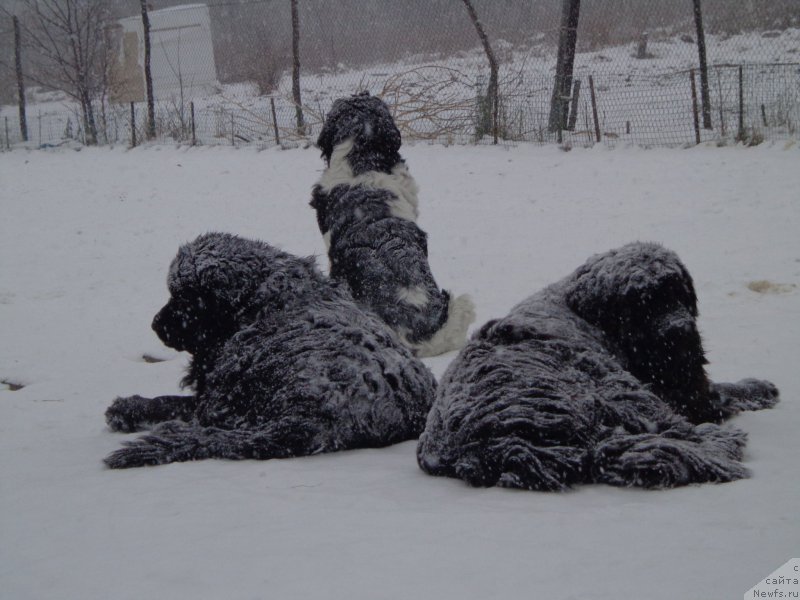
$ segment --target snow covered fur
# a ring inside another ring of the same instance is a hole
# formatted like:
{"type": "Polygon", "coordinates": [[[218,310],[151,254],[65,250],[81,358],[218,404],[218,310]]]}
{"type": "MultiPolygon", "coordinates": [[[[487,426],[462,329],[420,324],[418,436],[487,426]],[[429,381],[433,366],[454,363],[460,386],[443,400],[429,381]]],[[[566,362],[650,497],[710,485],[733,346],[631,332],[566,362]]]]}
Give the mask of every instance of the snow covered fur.
{"type": "Polygon", "coordinates": [[[385,103],[366,93],[335,101],[317,141],[328,167],[313,189],[311,205],[316,211],[318,224],[328,247],[331,277],[345,281],[351,289],[356,301],[374,311],[399,334],[402,340],[420,356],[432,356],[459,348],[465,343],[467,328],[474,319],[474,307],[468,296],[463,295],[453,299],[448,292],[438,288],[428,264],[426,233],[415,224],[418,214],[417,186],[400,154],[401,136],[385,103]]]}
{"type": "Polygon", "coordinates": [[[429,370],[404,346],[380,319],[359,309],[345,287],[322,276],[311,259],[298,258],[263,243],[212,232],[180,248],[167,276],[171,298],[154,319],[153,328],[166,345],[193,355],[184,384],[193,387],[193,396],[166,396],[150,399],[137,396],[117,399],[106,411],[107,422],[114,431],[133,431],[165,421],[104,459],[109,468],[123,468],[211,458],[262,459],[290,457],[361,447],[379,447],[418,437],[434,395],[435,381],[429,370]]]}
{"type": "Polygon", "coordinates": [[[743,432],[716,424],[740,411],[772,407],[778,400],[778,391],[770,382],[748,379],[735,384],[711,384],[706,375],[704,354],[696,322],[696,298],[691,276],[675,254],[656,244],[636,243],[594,257],[568,277],[520,303],[506,317],[488,322],[476,333],[444,374],[417,449],[418,463],[426,473],[460,478],[475,486],[501,486],[538,490],[562,490],[575,483],[600,482],[613,485],[662,488],[702,482],[726,482],[747,476],[740,461],[747,436],[743,432]]]}

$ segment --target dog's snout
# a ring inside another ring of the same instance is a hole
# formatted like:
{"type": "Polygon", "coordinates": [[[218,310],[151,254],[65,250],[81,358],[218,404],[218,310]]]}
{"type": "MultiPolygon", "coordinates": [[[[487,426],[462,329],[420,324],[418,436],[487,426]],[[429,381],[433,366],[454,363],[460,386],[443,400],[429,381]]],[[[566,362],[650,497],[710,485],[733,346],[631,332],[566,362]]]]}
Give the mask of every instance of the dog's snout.
{"type": "Polygon", "coordinates": [[[169,303],[161,308],[152,320],[151,327],[156,334],[164,341],[166,342],[165,337],[168,337],[168,333],[166,325],[171,307],[170,307],[169,303]]]}
{"type": "Polygon", "coordinates": [[[158,336],[164,344],[177,350],[182,351],[187,349],[187,345],[190,322],[190,316],[182,311],[175,304],[174,300],[170,300],[154,317],[151,326],[153,330],[158,336]]]}

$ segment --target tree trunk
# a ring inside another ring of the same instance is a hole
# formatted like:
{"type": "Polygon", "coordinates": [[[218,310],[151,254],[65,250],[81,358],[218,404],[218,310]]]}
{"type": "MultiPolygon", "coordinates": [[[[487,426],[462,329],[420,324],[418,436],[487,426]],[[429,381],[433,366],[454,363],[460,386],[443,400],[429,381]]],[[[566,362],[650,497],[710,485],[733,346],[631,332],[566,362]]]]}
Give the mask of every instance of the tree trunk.
{"type": "Polygon", "coordinates": [[[82,110],[84,124],[85,138],[86,145],[96,145],[98,140],[98,136],[95,118],[90,94],[87,89],[85,83],[81,84],[83,88],[79,93],[82,110]]]}
{"type": "Polygon", "coordinates": [[[706,129],[712,129],[710,96],[709,90],[708,73],[704,29],[702,17],[701,0],[693,0],[694,18],[696,27],[698,51],[699,61],[701,101],[702,107],[703,127],[706,129]]]}
{"type": "Polygon", "coordinates": [[[293,101],[295,105],[296,113],[296,122],[298,135],[305,136],[305,127],[301,96],[300,83],[300,59],[299,44],[300,36],[298,6],[298,0],[291,0],[292,36],[292,50],[293,54],[292,77],[292,85],[293,101]]]}
{"type": "Polygon", "coordinates": [[[140,0],[143,27],[144,47],[144,69],[147,104],[147,112],[146,135],[148,139],[154,139],[156,134],[155,127],[155,117],[154,98],[151,67],[151,49],[150,26],[147,4],[146,0],[140,0]]]}
{"type": "Polygon", "coordinates": [[[580,0],[563,0],[555,80],[551,102],[551,108],[549,120],[549,131],[554,132],[565,128],[567,123],[572,84],[572,79],[577,39],[577,31],[580,9],[580,0]]]}
{"type": "Polygon", "coordinates": [[[15,59],[15,66],[17,81],[19,109],[20,132],[23,141],[27,142],[28,138],[26,110],[25,88],[22,68],[21,53],[21,38],[18,18],[14,15],[13,20],[15,59]]]}
{"type": "Polygon", "coordinates": [[[483,46],[490,66],[490,76],[487,91],[487,98],[489,99],[492,122],[491,128],[493,136],[493,144],[498,144],[498,119],[499,101],[498,78],[498,64],[488,37],[470,0],[462,0],[467,9],[471,20],[475,28],[483,46]]]}

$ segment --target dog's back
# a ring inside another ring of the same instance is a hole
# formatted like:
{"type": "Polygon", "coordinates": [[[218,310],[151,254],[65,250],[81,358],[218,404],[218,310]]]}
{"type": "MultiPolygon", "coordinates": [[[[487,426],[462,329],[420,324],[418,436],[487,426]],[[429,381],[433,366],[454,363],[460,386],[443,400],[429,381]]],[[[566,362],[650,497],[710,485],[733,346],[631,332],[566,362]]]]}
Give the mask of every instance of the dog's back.
{"type": "Polygon", "coordinates": [[[474,320],[474,307],[467,296],[450,299],[450,294],[438,287],[428,264],[426,235],[416,224],[418,213],[417,187],[399,153],[400,135],[386,105],[377,98],[363,94],[336,101],[317,140],[328,167],[313,189],[311,205],[316,211],[318,224],[328,247],[332,277],[346,281],[358,302],[376,313],[397,332],[405,343],[421,356],[440,354],[463,345],[469,324],[474,320]]]}
{"type": "Polygon", "coordinates": [[[222,234],[209,234],[182,248],[170,272],[171,299],[154,323],[162,340],[169,345],[179,344],[193,355],[190,371],[203,370],[194,378],[203,380],[194,399],[175,397],[117,399],[106,414],[110,427],[129,431],[151,422],[176,417],[110,455],[105,462],[114,469],[208,458],[278,458],[328,452],[349,448],[384,446],[419,436],[436,387],[433,376],[377,317],[360,310],[346,287],[323,277],[308,260],[281,253],[267,245],[222,234]]]}
{"type": "Polygon", "coordinates": [[[657,376],[661,364],[703,364],[703,352],[693,319],[691,325],[662,318],[675,312],[696,315],[689,274],[672,253],[654,245],[636,244],[593,258],[567,278],[520,303],[505,317],[485,324],[459,354],[442,378],[417,451],[419,464],[427,473],[461,478],[474,485],[500,485],[530,489],[559,490],[578,482],[602,482],[622,486],[667,487],[710,481],[732,481],[748,474],[740,461],[745,441],[744,432],[710,423],[692,424],[688,418],[703,413],[717,416],[719,394],[727,394],[726,416],[744,409],[765,408],[777,402],[777,390],[767,382],[751,380],[722,386],[708,382],[701,368],[701,389],[690,400],[700,403],[680,414],[681,404],[662,397],[660,388],[630,369],[641,362],[628,352],[661,353],[649,376],[657,376]],[[622,342],[628,334],[644,346],[634,348],[622,342]],[[627,320],[633,315],[643,319],[638,325],[627,320]],[[672,348],[668,340],[683,342],[672,348]]]}

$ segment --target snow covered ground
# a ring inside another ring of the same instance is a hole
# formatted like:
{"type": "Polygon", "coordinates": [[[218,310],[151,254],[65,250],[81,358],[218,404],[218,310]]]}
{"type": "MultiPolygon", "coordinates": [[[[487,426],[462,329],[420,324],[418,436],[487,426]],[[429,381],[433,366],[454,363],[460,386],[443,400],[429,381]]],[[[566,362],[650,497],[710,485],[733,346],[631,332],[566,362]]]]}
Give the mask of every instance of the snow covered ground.
{"type": "MultiPolygon", "coordinates": [[[[187,357],[162,347],[148,323],[166,299],[165,274],[178,245],[209,229],[261,238],[297,254],[317,254],[324,267],[324,249],[307,199],[323,165],[316,150],[155,147],[11,152],[0,155],[0,437],[0,597],[11,600],[118,599],[470,599],[503,598],[700,600],[736,598],[800,551],[799,393],[800,285],[800,147],[765,143],[755,148],[702,146],[688,150],[595,147],[564,152],[554,147],[406,147],[405,154],[421,188],[421,226],[429,232],[432,269],[441,285],[475,299],[479,325],[580,264],[589,255],[636,239],[660,241],[678,252],[695,278],[712,378],[722,381],[753,375],[774,380],[783,398],[775,410],[741,415],[734,423],[751,434],[745,461],[754,474],[748,481],[651,492],[588,485],[563,494],[469,488],[460,481],[425,476],[415,465],[414,444],[288,460],[232,462],[208,461],[113,472],[100,462],[127,437],[107,430],[102,412],[116,395],[175,393],[187,357]]],[[[440,376],[452,354],[425,361],[440,376]]]]}

